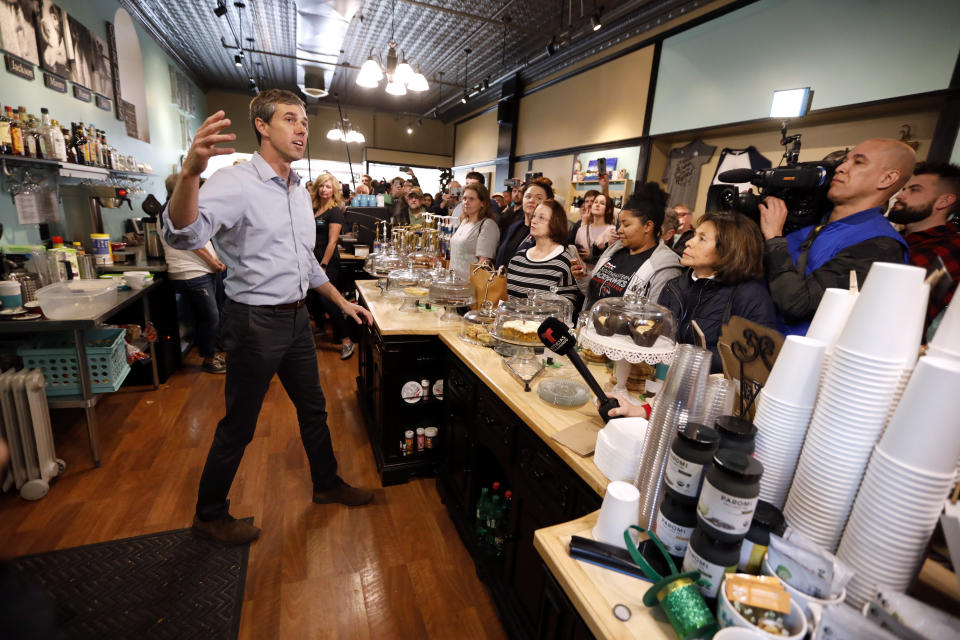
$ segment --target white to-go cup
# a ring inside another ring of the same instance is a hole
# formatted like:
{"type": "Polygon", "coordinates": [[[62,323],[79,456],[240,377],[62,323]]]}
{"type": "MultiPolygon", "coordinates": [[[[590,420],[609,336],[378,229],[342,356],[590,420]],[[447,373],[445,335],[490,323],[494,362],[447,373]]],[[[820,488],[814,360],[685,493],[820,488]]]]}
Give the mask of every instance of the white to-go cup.
{"type": "MultiPolygon", "coordinates": [[[[626,549],[623,533],[631,525],[636,525],[639,520],[639,492],[635,486],[629,483],[621,481],[615,481],[608,484],[606,490],[596,525],[593,531],[593,536],[595,540],[620,547],[626,549]]],[[[635,530],[630,534],[636,542],[635,530]]]]}
{"type": "Polygon", "coordinates": [[[900,401],[879,443],[879,448],[889,456],[902,463],[927,470],[932,473],[951,473],[956,469],[960,448],[960,392],[960,361],[952,359],[926,356],[919,360],[900,401]]]}
{"type": "Polygon", "coordinates": [[[955,296],[947,308],[933,337],[929,344],[930,354],[942,355],[956,358],[960,358],[960,302],[956,302],[960,297],[955,296]]]}
{"type": "Polygon", "coordinates": [[[870,356],[882,355],[892,360],[915,361],[920,341],[930,287],[924,284],[925,270],[919,267],[893,263],[875,262],[870,268],[865,283],[838,339],[836,345],[855,353],[870,356]]]}
{"type": "Polygon", "coordinates": [[[848,290],[836,288],[827,288],[825,292],[805,336],[825,342],[829,351],[840,335],[858,297],[858,293],[851,292],[848,290]]]}
{"type": "Polygon", "coordinates": [[[789,405],[799,407],[813,407],[816,397],[822,367],[827,347],[827,343],[808,337],[788,336],[782,346],[764,387],[764,394],[789,405]]]}

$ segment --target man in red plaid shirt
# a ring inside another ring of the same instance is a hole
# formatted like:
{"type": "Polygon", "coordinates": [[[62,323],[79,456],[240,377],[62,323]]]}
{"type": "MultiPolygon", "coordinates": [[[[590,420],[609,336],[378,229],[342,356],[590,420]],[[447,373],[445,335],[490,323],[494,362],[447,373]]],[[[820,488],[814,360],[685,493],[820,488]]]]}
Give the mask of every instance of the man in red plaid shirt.
{"type": "Polygon", "coordinates": [[[904,226],[903,236],[909,246],[910,263],[927,269],[940,257],[954,281],[945,294],[932,295],[928,308],[925,330],[950,301],[960,279],[960,227],[955,220],[960,209],[960,166],[944,163],[918,163],[913,176],[896,196],[888,217],[890,221],[904,226]]]}

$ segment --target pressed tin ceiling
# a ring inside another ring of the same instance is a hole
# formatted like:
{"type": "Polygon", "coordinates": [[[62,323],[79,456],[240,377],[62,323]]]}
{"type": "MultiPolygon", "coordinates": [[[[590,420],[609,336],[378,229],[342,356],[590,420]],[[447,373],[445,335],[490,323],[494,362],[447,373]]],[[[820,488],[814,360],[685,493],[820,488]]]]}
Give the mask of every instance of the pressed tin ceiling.
{"type": "Polygon", "coordinates": [[[404,113],[429,115],[439,110],[447,120],[499,97],[499,83],[518,72],[525,85],[701,6],[706,0],[491,0],[306,0],[243,0],[241,9],[234,0],[225,1],[226,15],[216,17],[217,0],[120,0],[122,6],[141,22],[204,89],[247,90],[252,77],[260,88],[295,88],[298,83],[298,65],[312,64],[295,58],[306,57],[305,48],[330,52],[312,59],[332,63],[338,49],[337,66],[325,65],[326,90],[332,95],[319,101],[332,101],[334,93],[346,104],[404,113]],[[390,39],[429,80],[430,91],[393,97],[380,88],[365,89],[354,84],[359,67],[372,52],[385,56],[390,39]],[[311,19],[310,33],[322,33],[325,40],[312,46],[302,36],[298,52],[298,10],[311,19]],[[234,65],[239,41],[245,50],[242,69],[234,65]],[[595,32],[591,27],[591,15],[599,13],[603,27],[595,32]],[[459,103],[465,86],[474,96],[466,106],[459,103]],[[332,28],[324,28],[324,19],[330,19],[332,28]]]}

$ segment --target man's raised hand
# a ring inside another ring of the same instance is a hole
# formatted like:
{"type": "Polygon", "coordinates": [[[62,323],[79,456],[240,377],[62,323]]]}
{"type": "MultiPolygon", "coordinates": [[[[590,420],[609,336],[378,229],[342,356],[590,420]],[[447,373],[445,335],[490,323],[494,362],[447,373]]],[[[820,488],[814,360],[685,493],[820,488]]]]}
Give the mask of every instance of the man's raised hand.
{"type": "Polygon", "coordinates": [[[225,112],[221,110],[209,116],[197,131],[182,169],[183,174],[199,176],[206,168],[210,158],[217,155],[225,155],[235,153],[235,148],[223,148],[214,146],[219,143],[236,140],[236,134],[230,133],[221,133],[231,124],[231,120],[225,117],[225,112]]]}

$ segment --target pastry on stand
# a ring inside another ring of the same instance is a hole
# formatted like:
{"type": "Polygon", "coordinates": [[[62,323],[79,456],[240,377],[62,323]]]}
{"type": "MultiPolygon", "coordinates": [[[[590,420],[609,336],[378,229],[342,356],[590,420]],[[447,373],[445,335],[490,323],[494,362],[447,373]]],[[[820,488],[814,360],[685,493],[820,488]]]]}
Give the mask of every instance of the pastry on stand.
{"type": "Polygon", "coordinates": [[[536,356],[535,349],[543,347],[537,331],[544,319],[550,316],[561,318],[569,316],[567,310],[555,300],[543,300],[533,297],[524,299],[511,299],[501,302],[497,310],[491,333],[501,343],[516,347],[514,354],[503,359],[504,366],[524,383],[525,391],[531,390],[529,384],[544,370],[543,360],[536,356]]]}
{"type": "Polygon", "coordinates": [[[630,375],[631,365],[642,363],[653,365],[660,363],[668,364],[672,362],[676,346],[676,319],[670,310],[635,295],[628,295],[621,298],[605,298],[598,301],[591,308],[589,318],[580,331],[579,342],[585,350],[604,355],[615,363],[616,385],[612,391],[629,398],[627,385],[630,375]]]}

